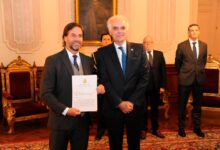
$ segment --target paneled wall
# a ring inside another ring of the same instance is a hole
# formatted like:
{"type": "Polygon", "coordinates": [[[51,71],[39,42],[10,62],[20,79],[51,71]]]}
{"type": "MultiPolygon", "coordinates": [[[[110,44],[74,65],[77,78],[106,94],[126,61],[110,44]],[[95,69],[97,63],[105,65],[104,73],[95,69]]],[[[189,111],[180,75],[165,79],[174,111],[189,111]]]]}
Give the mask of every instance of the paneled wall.
{"type": "MultiPolygon", "coordinates": [[[[0,120],[3,116],[2,105],[2,90],[0,90],[0,120]]],[[[2,89],[2,84],[0,84],[0,89],[2,89]]],[[[0,77],[0,81],[3,81],[1,79],[1,75],[0,77]]]]}
{"type": "MultiPolygon", "coordinates": [[[[74,20],[74,0],[19,0],[15,1],[9,0],[0,0],[0,60],[5,66],[19,55],[31,64],[35,61],[38,66],[43,66],[46,57],[59,51],[62,49],[62,31],[64,26],[69,22],[74,20]]],[[[176,45],[187,38],[187,26],[191,23],[196,22],[197,18],[198,0],[136,0],[138,1],[130,0],[118,0],[117,3],[118,13],[126,16],[130,23],[128,39],[129,41],[142,42],[143,37],[148,34],[152,35],[154,38],[156,43],[155,48],[163,51],[168,64],[173,64],[175,55],[176,45]]],[[[89,55],[98,48],[95,46],[86,46],[81,50],[85,53],[89,55]]]]}
{"type": "Polygon", "coordinates": [[[220,37],[220,0],[199,0],[198,3],[198,23],[200,24],[201,30],[201,39],[208,43],[208,48],[209,54],[211,54],[220,61],[220,43],[219,45],[220,37]]]}

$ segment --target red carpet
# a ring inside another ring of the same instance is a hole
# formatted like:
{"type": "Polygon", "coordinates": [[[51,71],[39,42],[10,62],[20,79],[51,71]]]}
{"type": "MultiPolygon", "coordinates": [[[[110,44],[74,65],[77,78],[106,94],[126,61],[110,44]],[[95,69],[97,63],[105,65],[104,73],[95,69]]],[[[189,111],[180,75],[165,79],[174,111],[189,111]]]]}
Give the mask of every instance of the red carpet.
{"type": "MultiPolygon", "coordinates": [[[[219,150],[220,148],[220,129],[215,129],[217,130],[204,130],[206,135],[206,137],[204,138],[200,138],[190,131],[187,132],[187,136],[184,138],[179,137],[176,132],[162,132],[165,134],[166,138],[164,139],[160,139],[148,133],[147,135],[147,139],[142,141],[141,142],[141,149],[144,150],[219,150]]],[[[18,150],[48,150],[48,140],[43,140],[41,141],[27,142],[19,143],[15,143],[0,145],[0,149],[3,150],[15,149],[18,150]]],[[[102,140],[98,141],[94,141],[94,137],[90,136],[89,146],[88,150],[105,150],[109,149],[108,145],[108,141],[106,135],[102,140]]],[[[127,149],[126,139],[125,137],[123,146],[125,150],[127,149]]]]}

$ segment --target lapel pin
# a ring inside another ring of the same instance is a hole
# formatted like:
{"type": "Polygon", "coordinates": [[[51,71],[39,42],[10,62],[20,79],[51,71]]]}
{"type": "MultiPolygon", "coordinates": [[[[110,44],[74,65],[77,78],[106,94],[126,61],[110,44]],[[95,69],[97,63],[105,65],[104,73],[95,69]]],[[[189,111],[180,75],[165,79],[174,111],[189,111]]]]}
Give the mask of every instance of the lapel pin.
{"type": "Polygon", "coordinates": [[[134,50],[132,47],[131,49],[132,53],[134,50]]]}

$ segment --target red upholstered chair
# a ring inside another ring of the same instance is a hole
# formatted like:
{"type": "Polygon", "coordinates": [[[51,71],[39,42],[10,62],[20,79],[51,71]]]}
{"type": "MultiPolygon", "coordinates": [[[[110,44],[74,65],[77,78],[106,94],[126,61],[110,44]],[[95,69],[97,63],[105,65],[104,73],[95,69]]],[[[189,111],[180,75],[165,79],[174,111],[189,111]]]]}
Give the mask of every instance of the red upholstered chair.
{"type": "Polygon", "coordinates": [[[2,63],[1,65],[1,69],[2,87],[2,96],[3,116],[4,118],[7,122],[9,129],[8,133],[10,133],[10,134],[14,132],[14,124],[15,122],[24,121],[28,120],[33,119],[43,118],[48,116],[48,110],[41,100],[40,102],[40,100],[38,95],[39,91],[36,85],[36,75],[37,69],[34,63],[33,67],[19,56],[18,57],[18,58],[14,60],[6,67],[4,67],[2,63]]]}

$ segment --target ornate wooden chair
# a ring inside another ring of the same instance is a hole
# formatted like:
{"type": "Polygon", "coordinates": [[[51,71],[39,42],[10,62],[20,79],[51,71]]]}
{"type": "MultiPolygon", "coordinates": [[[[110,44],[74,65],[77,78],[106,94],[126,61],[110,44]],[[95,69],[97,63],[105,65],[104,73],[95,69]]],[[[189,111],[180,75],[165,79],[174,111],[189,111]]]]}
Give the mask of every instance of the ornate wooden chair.
{"type": "Polygon", "coordinates": [[[43,118],[48,116],[48,110],[46,107],[39,98],[39,91],[36,85],[36,75],[37,69],[35,64],[32,66],[24,60],[19,56],[18,57],[18,58],[14,60],[6,67],[4,67],[2,63],[1,65],[1,69],[2,89],[2,96],[3,116],[4,118],[7,122],[9,128],[8,133],[10,134],[14,132],[14,124],[15,122],[24,121],[28,120],[33,119],[43,118]]]}
{"type": "MultiPolygon", "coordinates": [[[[160,95],[159,105],[159,109],[163,109],[164,111],[164,115],[165,119],[169,119],[169,112],[170,106],[169,99],[170,93],[168,92],[166,92],[160,95]]],[[[152,108],[150,106],[146,109],[150,110],[152,108]]]]}
{"type": "Polygon", "coordinates": [[[165,92],[162,97],[161,100],[162,98],[162,103],[161,108],[164,108],[165,112],[164,110],[164,117],[167,119],[169,119],[169,114],[170,104],[169,99],[170,93],[169,92],[165,92]]]}

